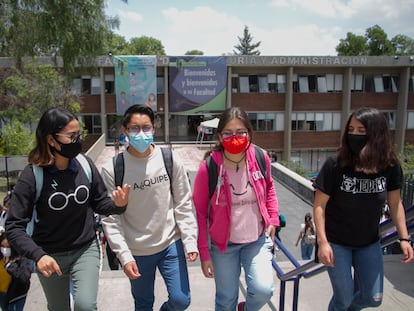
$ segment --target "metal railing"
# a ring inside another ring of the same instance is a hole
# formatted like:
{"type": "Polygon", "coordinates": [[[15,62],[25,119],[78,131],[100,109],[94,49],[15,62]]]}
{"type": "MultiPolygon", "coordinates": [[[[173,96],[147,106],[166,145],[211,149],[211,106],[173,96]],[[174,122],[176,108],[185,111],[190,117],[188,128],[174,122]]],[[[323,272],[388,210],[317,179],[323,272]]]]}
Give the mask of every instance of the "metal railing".
{"type": "MultiPolygon", "coordinates": [[[[295,267],[292,271],[285,272],[280,268],[275,259],[272,260],[272,265],[280,281],[280,286],[279,311],[284,311],[285,307],[286,283],[290,281],[293,282],[292,311],[298,311],[299,288],[300,278],[310,278],[325,271],[328,268],[318,262],[317,254],[318,252],[317,244],[315,244],[315,259],[303,264],[299,263],[296,259],[286,248],[279,239],[275,237],[275,242],[278,247],[295,267]]],[[[398,240],[399,236],[393,224],[391,219],[387,220],[380,224],[381,247],[384,247],[394,243],[398,240]]],[[[414,233],[414,205],[405,209],[407,228],[410,235],[414,233]]]]}

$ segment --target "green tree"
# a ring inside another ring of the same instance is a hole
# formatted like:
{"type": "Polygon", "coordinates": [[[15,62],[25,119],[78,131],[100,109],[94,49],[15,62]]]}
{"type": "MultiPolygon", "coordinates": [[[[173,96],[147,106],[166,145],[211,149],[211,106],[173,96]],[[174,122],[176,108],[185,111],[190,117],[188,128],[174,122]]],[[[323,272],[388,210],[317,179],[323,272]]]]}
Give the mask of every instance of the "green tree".
{"type": "Polygon", "coordinates": [[[33,145],[35,138],[33,133],[19,121],[15,119],[11,124],[7,124],[2,128],[2,132],[0,138],[0,155],[27,155],[34,146],[33,145]]]}
{"type": "Polygon", "coordinates": [[[348,32],[346,38],[344,39],[340,39],[340,42],[336,48],[336,50],[338,54],[338,56],[345,56],[366,55],[367,53],[367,40],[364,36],[356,35],[350,32],[348,32]]]}
{"type": "Polygon", "coordinates": [[[414,40],[406,35],[398,34],[391,39],[391,42],[395,49],[395,54],[398,55],[413,55],[414,53],[414,40]]]}
{"type": "Polygon", "coordinates": [[[166,55],[164,47],[160,41],[154,38],[145,36],[131,38],[129,42],[126,46],[124,50],[123,49],[124,54],[133,55],[166,55]]]}
{"type": "Polygon", "coordinates": [[[77,100],[77,97],[72,94],[69,84],[55,68],[51,65],[47,65],[30,62],[21,69],[16,68],[7,72],[0,83],[0,117],[5,124],[13,124],[13,121],[17,119],[27,126],[37,123],[42,113],[52,106],[61,106],[67,108],[75,113],[80,111],[80,104],[77,100]]]}
{"type": "Polygon", "coordinates": [[[405,176],[413,175],[414,173],[414,145],[412,144],[406,144],[404,148],[403,153],[399,155],[399,159],[405,176]]]}
{"type": "Polygon", "coordinates": [[[239,44],[234,46],[234,47],[237,51],[233,50],[234,55],[260,55],[260,51],[256,49],[260,46],[261,42],[260,41],[256,43],[252,43],[253,39],[252,35],[249,32],[248,26],[245,26],[243,34],[243,38],[238,36],[239,44]]]}
{"type": "Polygon", "coordinates": [[[392,44],[384,30],[378,25],[374,25],[373,27],[367,28],[365,36],[367,38],[368,54],[371,56],[387,55],[391,55],[395,54],[395,49],[392,44]]]}
{"type": "Polygon", "coordinates": [[[105,0],[86,1],[82,0],[68,0],[64,1],[58,0],[3,0],[0,6],[0,20],[2,25],[0,29],[0,52],[5,56],[12,56],[16,58],[18,67],[22,67],[22,57],[27,56],[45,56],[62,57],[64,73],[72,73],[76,65],[87,65],[94,57],[108,51],[102,51],[102,43],[108,34],[110,25],[116,25],[116,18],[107,18],[104,13],[105,0]]]}
{"type": "Polygon", "coordinates": [[[184,55],[204,55],[204,52],[194,49],[196,50],[191,50],[186,52],[184,55]]]}

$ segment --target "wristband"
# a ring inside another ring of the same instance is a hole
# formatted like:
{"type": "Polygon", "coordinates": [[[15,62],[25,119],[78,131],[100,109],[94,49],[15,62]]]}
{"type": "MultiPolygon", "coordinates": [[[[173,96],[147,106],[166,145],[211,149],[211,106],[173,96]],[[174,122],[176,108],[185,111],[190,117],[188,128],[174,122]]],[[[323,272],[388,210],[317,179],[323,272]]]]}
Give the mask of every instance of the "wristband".
{"type": "Polygon", "coordinates": [[[404,241],[410,243],[411,246],[413,246],[413,240],[410,238],[402,238],[398,239],[398,242],[400,242],[404,241]]]}

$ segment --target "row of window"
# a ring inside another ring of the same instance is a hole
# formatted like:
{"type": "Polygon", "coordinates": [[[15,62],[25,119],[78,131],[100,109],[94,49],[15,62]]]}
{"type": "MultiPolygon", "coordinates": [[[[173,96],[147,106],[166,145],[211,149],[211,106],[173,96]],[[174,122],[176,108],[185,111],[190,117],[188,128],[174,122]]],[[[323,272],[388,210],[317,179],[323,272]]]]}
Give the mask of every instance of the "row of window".
{"type": "MultiPolygon", "coordinates": [[[[342,129],[340,112],[293,112],[291,116],[291,127],[292,131],[334,131],[342,129]]],[[[249,112],[248,116],[251,121],[254,131],[261,132],[275,132],[284,131],[285,117],[285,112],[260,112],[262,113],[249,112]]],[[[81,115],[80,120],[89,133],[96,134],[100,134],[102,130],[100,116],[98,113],[93,115],[81,115]]],[[[396,112],[392,111],[383,111],[384,114],[388,122],[389,128],[393,131],[396,127],[396,112]]],[[[414,111],[407,111],[407,124],[406,129],[414,130],[414,111]]],[[[117,116],[113,115],[108,115],[108,124],[111,125],[119,121],[117,116]]]]}
{"type": "MultiPolygon", "coordinates": [[[[232,93],[286,93],[286,74],[240,75],[234,74],[232,77],[232,93]]],[[[343,92],[343,74],[300,75],[293,74],[293,91],[297,93],[316,93],[339,92],[343,92]]],[[[373,92],[377,93],[390,92],[394,93],[399,91],[399,75],[395,74],[384,74],[380,75],[362,74],[353,74],[351,80],[351,91],[356,92],[373,92]]],[[[73,93],[77,95],[99,95],[101,88],[101,81],[99,77],[83,76],[73,80],[73,93]]],[[[110,94],[115,94],[114,74],[106,74],[104,77],[105,89],[105,93],[110,94]]],[[[157,94],[164,94],[164,78],[160,75],[157,79],[157,94]]],[[[414,75],[410,77],[409,86],[409,92],[414,92],[414,75]]]]}
{"type": "MultiPolygon", "coordinates": [[[[286,75],[282,74],[245,75],[233,74],[232,79],[232,93],[286,93],[286,75]]],[[[292,83],[293,92],[300,93],[316,93],[339,92],[343,92],[343,74],[298,75],[294,73],[292,83]]],[[[376,75],[364,74],[353,74],[351,80],[351,91],[356,92],[373,92],[377,93],[390,92],[398,92],[399,86],[399,75],[390,74],[376,75]]],[[[414,75],[410,80],[410,91],[414,90],[414,75]]]]}

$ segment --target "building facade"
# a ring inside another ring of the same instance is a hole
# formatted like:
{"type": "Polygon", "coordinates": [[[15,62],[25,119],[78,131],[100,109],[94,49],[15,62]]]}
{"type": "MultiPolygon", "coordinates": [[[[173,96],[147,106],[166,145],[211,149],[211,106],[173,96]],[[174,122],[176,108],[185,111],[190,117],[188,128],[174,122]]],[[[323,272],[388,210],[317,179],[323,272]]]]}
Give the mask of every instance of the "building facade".
{"type": "MultiPolygon", "coordinates": [[[[254,127],[254,142],[263,148],[274,151],[278,159],[300,163],[311,172],[317,172],[327,156],[333,153],[338,147],[343,126],[352,110],[365,106],[375,107],[384,113],[389,123],[397,151],[401,151],[406,143],[414,144],[414,56],[225,56],[227,65],[227,84],[226,107],[237,106],[247,111],[254,127]]],[[[73,87],[82,100],[82,110],[80,116],[86,126],[89,133],[96,134],[106,133],[108,143],[119,135],[120,117],[116,115],[114,60],[112,56],[101,56],[96,59],[98,73],[94,75],[80,75],[74,80],[73,87]]],[[[180,142],[195,142],[197,137],[197,126],[203,121],[216,117],[221,111],[210,111],[190,115],[169,112],[169,56],[157,56],[157,98],[158,110],[156,114],[156,141],[169,143],[180,142]]],[[[214,135],[207,135],[206,140],[212,140],[214,135]]]]}

